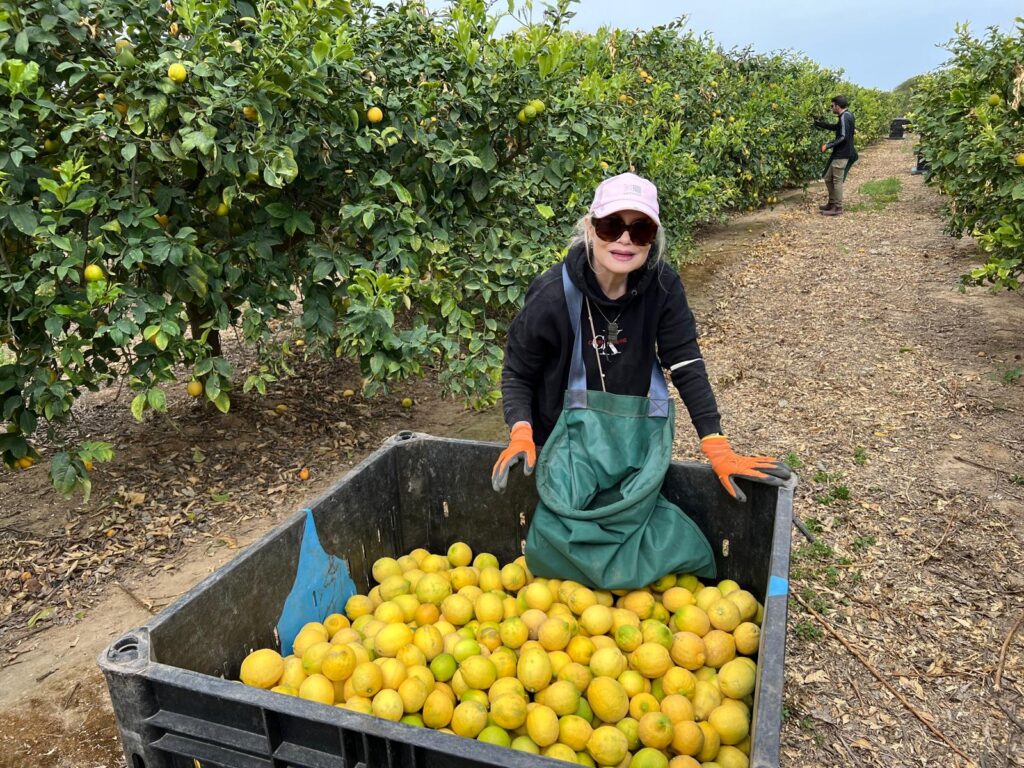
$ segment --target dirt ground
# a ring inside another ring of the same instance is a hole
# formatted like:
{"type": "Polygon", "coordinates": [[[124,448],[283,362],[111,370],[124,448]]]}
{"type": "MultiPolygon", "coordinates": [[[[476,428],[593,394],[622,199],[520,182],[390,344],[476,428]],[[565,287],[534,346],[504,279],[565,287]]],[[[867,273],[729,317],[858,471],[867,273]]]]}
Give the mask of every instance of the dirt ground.
{"type": "MultiPolygon", "coordinates": [[[[737,450],[786,456],[802,476],[795,510],[817,537],[815,545],[794,533],[781,765],[1024,766],[1024,630],[1016,630],[1024,611],[1024,296],[958,289],[958,277],[980,258],[972,243],[943,235],[938,196],[911,174],[911,143],[892,141],[866,150],[847,182],[848,213],[837,219],[817,215],[821,184],[787,194],[782,205],[740,218],[702,238],[701,261],[682,270],[726,428],[737,450]],[[857,188],[866,181],[894,176],[902,182],[899,200],[877,210],[857,188]]],[[[48,488],[45,464],[0,481],[0,766],[96,768],[123,764],[96,655],[121,632],[141,623],[325,488],[389,435],[402,429],[498,441],[505,435],[498,410],[467,414],[457,402],[439,400],[429,378],[372,401],[341,396],[359,377],[348,365],[299,362],[300,376],[281,383],[266,399],[237,398],[228,417],[210,414],[183,396],[172,400],[169,416],[136,424],[128,412],[129,395],[112,389],[85,397],[75,411],[81,433],[116,444],[117,459],[96,469],[91,502],[61,499],[48,488]],[[306,483],[297,478],[303,466],[312,471],[306,483]],[[410,410],[399,405],[405,395],[416,401],[410,410]]],[[[682,407],[676,446],[678,458],[698,458],[696,441],[682,407]]]]}

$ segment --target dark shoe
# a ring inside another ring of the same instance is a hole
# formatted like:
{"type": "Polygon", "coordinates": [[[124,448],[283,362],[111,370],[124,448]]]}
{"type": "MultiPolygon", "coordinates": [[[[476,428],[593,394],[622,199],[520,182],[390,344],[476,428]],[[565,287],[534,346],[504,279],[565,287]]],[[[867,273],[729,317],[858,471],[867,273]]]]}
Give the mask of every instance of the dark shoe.
{"type": "Polygon", "coordinates": [[[843,214],[842,207],[838,206],[834,206],[830,208],[822,211],[821,210],[821,214],[825,216],[838,216],[843,214]]]}
{"type": "Polygon", "coordinates": [[[834,207],[834,203],[827,203],[827,204],[819,206],[818,207],[819,211],[825,211],[830,210],[834,207]]]}

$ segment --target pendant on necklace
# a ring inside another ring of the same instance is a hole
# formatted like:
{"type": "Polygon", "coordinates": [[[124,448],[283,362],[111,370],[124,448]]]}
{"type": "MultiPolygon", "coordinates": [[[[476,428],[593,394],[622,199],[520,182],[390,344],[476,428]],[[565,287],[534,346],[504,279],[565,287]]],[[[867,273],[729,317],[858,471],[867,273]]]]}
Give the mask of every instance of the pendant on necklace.
{"type": "Polygon", "coordinates": [[[606,337],[608,342],[613,344],[618,342],[619,333],[619,329],[616,321],[612,321],[607,324],[606,337]]]}

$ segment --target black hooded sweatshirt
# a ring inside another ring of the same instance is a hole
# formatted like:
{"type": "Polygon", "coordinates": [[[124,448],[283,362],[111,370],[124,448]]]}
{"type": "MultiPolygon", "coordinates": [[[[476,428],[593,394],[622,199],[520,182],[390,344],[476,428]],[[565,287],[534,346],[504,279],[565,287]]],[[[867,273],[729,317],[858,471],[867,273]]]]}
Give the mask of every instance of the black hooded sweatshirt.
{"type": "MultiPolygon", "coordinates": [[[[564,262],[568,266],[571,279],[590,303],[596,339],[587,312],[587,301],[583,302],[580,324],[588,390],[602,389],[597,357],[600,353],[607,391],[620,395],[647,396],[656,353],[661,367],[669,371],[700,438],[720,431],[720,417],[697,341],[696,323],[679,277],[675,270],[651,253],[648,265],[628,274],[626,294],[618,300],[608,299],[599,287],[582,243],[571,247],[564,262]],[[608,344],[606,332],[613,321],[618,325],[618,343],[608,344]]],[[[504,417],[509,427],[519,421],[531,422],[536,445],[544,444],[560,415],[568,383],[573,337],[562,282],[562,262],[532,281],[523,307],[510,326],[503,367],[502,386],[504,417]]]]}

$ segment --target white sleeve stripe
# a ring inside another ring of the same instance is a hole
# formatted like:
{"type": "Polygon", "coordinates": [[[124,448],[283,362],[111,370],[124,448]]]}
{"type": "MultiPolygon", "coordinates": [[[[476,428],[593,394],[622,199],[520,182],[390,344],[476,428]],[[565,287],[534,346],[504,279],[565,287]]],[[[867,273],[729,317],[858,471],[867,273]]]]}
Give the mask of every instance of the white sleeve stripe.
{"type": "Polygon", "coordinates": [[[699,362],[703,362],[703,358],[697,358],[690,360],[682,361],[670,366],[670,371],[674,371],[680,368],[699,362]]]}

